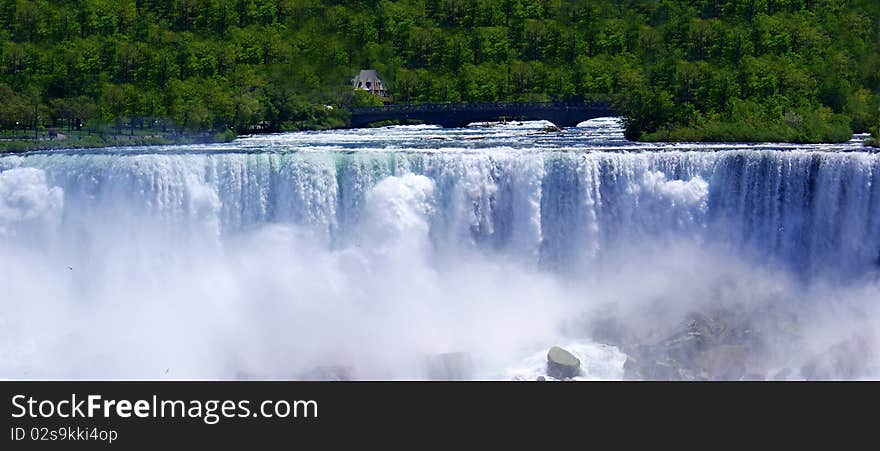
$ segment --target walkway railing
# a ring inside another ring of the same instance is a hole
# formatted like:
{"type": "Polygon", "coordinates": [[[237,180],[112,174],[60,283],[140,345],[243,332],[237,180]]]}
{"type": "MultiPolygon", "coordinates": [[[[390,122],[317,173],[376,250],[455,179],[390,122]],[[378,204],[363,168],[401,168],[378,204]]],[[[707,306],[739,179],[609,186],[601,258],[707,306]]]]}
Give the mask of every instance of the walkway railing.
{"type": "Polygon", "coordinates": [[[564,102],[482,102],[478,103],[450,102],[448,103],[435,103],[392,105],[373,107],[353,107],[350,111],[355,114],[386,113],[442,112],[447,111],[503,111],[536,110],[577,109],[610,108],[608,104],[604,103],[564,102]]]}

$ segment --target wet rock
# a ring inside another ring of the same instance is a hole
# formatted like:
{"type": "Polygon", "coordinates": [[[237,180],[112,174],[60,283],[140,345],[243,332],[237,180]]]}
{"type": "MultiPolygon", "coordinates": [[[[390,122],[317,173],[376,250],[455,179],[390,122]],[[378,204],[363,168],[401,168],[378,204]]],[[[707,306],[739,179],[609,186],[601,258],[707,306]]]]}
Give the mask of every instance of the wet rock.
{"type": "Polygon", "coordinates": [[[752,343],[756,342],[755,335],[746,324],[741,324],[731,315],[717,312],[714,316],[698,313],[692,313],[678,326],[665,334],[657,334],[664,338],[654,341],[632,339],[634,343],[622,348],[628,357],[624,365],[624,379],[661,380],[740,380],[748,373],[761,374],[747,365],[752,349],[752,343]]]}
{"type": "Polygon", "coordinates": [[[469,354],[464,352],[453,352],[429,356],[426,362],[428,377],[432,380],[469,380],[473,378],[473,365],[472,360],[469,354]]]}
{"type": "Polygon", "coordinates": [[[877,369],[872,367],[872,358],[876,360],[876,350],[873,345],[873,332],[860,331],[858,335],[854,335],[838,342],[824,351],[807,360],[800,368],[801,375],[808,380],[845,380],[869,377],[877,369]]]}
{"type": "Polygon", "coordinates": [[[580,374],[580,360],[568,351],[554,345],[549,351],[547,355],[547,371],[548,375],[557,379],[569,379],[580,374]]]}
{"type": "Polygon", "coordinates": [[[697,354],[707,349],[715,343],[718,342],[725,330],[725,326],[709,316],[700,314],[690,314],[681,328],[673,333],[661,343],[675,358],[687,360],[695,358],[697,354]]]}
{"type": "Polygon", "coordinates": [[[675,361],[667,358],[660,359],[646,358],[639,359],[628,356],[624,364],[624,380],[633,380],[664,381],[691,380],[695,380],[695,375],[692,371],[688,371],[675,361]]]}

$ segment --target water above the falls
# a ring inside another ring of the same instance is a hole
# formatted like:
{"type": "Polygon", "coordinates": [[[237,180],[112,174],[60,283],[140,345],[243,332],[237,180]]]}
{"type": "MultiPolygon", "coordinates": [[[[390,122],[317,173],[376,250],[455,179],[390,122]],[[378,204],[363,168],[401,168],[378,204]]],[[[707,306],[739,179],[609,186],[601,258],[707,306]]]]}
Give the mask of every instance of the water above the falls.
{"type": "Polygon", "coordinates": [[[295,378],[318,366],[345,366],[358,379],[418,379],[427,377],[424,358],[448,352],[467,352],[475,362],[472,378],[533,377],[536,355],[555,343],[568,343],[585,360],[585,378],[620,378],[625,354],[598,341],[590,324],[598,318],[613,318],[633,330],[652,330],[678,321],[689,312],[722,308],[775,319],[763,341],[762,364],[771,369],[800,365],[856,330],[873,346],[878,320],[880,249],[880,155],[865,152],[858,140],[838,145],[706,144],[641,144],[625,141],[616,120],[603,118],[563,132],[545,132],[541,123],[508,124],[447,130],[424,126],[254,136],[229,144],[41,152],[0,158],[0,271],[4,276],[0,318],[0,377],[295,378]]]}

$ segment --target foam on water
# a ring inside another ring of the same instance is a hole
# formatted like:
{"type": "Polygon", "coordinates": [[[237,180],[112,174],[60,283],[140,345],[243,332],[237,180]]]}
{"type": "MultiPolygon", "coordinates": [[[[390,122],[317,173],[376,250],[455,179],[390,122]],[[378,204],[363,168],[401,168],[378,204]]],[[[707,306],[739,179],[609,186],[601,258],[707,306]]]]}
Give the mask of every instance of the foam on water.
{"type": "Polygon", "coordinates": [[[571,380],[580,381],[611,380],[622,380],[624,375],[623,366],[626,360],[627,356],[615,347],[588,341],[572,341],[559,343],[550,342],[541,347],[528,357],[510,367],[504,368],[500,374],[489,374],[485,379],[494,380],[536,381],[540,378],[547,380],[554,380],[547,372],[547,350],[554,345],[560,345],[577,357],[580,362],[581,374],[571,380]]]}

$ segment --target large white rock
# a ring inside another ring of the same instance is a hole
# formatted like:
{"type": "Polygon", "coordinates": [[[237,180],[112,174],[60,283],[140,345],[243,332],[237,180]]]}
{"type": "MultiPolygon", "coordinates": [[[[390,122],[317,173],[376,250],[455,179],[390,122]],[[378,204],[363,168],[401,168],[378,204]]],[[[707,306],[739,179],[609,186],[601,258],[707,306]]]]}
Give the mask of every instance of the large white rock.
{"type": "Polygon", "coordinates": [[[580,360],[568,351],[557,346],[553,346],[549,351],[547,355],[547,374],[557,379],[568,379],[580,375],[580,360]]]}

